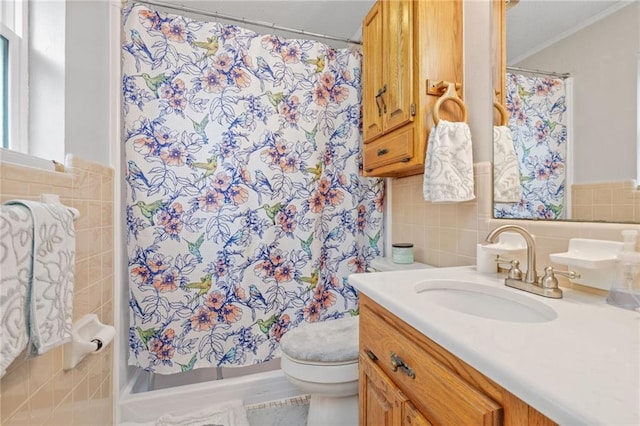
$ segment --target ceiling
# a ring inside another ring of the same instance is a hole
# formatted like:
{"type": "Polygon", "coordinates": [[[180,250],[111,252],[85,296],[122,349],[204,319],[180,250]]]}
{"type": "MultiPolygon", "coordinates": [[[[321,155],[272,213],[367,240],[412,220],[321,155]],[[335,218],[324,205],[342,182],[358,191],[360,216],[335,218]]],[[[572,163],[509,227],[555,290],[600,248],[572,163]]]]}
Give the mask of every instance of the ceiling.
{"type": "Polygon", "coordinates": [[[602,18],[623,6],[632,2],[628,0],[624,1],[616,0],[603,1],[583,0],[520,0],[516,5],[508,10],[506,22],[507,34],[507,64],[511,65],[541,50],[559,40],[602,18]]]}
{"type": "MultiPolygon", "coordinates": [[[[156,0],[163,3],[184,4],[191,8],[221,13],[251,20],[257,20],[291,28],[348,39],[360,40],[362,20],[376,0],[291,0],[287,1],[255,0],[250,1],[156,0]]],[[[521,0],[507,12],[507,61],[510,65],[514,59],[520,60],[582,27],[585,20],[590,20],[612,8],[619,8],[622,3],[628,3],[634,0],[611,0],[605,1],[583,0],[521,0]]],[[[290,38],[300,38],[305,36],[253,26],[245,23],[241,25],[261,33],[273,33],[290,38]]],[[[335,47],[343,47],[347,44],[334,41],[325,41],[335,47]]],[[[304,38],[316,38],[308,36],[304,38]]]]}

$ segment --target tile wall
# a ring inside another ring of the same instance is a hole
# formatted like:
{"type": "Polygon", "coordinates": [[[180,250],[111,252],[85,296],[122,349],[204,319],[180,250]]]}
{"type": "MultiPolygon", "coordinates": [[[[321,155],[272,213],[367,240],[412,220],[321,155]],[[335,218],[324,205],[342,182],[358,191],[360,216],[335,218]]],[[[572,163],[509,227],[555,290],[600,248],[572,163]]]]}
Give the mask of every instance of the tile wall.
{"type": "MultiPolygon", "coordinates": [[[[76,221],[76,261],[73,316],[75,321],[88,313],[95,313],[103,323],[113,324],[113,300],[114,278],[113,251],[113,208],[114,192],[113,169],[69,155],[66,174],[0,162],[0,201],[4,202],[10,199],[38,199],[41,193],[52,193],[60,195],[62,202],[79,210],[81,216],[76,221]]],[[[41,356],[27,360],[20,357],[10,365],[0,382],[0,422],[3,426],[22,425],[111,425],[113,418],[112,368],[113,364],[113,344],[100,353],[88,356],[73,370],[63,371],[63,348],[59,347],[41,356]]]]}
{"type": "MultiPolygon", "coordinates": [[[[407,242],[414,244],[414,257],[417,261],[439,266],[458,266],[475,264],[475,254],[478,231],[479,216],[483,210],[482,198],[462,203],[448,203],[444,204],[425,202],[423,195],[423,175],[392,180],[392,243],[407,242]]],[[[481,187],[487,180],[481,178],[485,172],[482,164],[476,164],[474,168],[475,182],[475,193],[490,190],[481,187]]]]}
{"type": "Polygon", "coordinates": [[[549,259],[549,254],[567,251],[569,238],[585,238],[621,241],[620,231],[626,229],[640,230],[640,224],[568,222],[492,219],[492,185],[491,162],[474,164],[476,200],[464,203],[440,204],[425,202],[422,193],[423,175],[401,178],[392,180],[392,242],[414,242],[414,260],[438,266],[462,266],[475,264],[476,243],[483,241],[490,230],[504,224],[516,224],[526,227],[536,238],[536,258],[539,271],[548,264],[563,270],[567,267],[552,264],[549,259]]]}
{"type": "Polygon", "coordinates": [[[595,221],[636,222],[640,222],[640,192],[633,180],[619,182],[572,185],[572,217],[578,220],[595,221]]]}

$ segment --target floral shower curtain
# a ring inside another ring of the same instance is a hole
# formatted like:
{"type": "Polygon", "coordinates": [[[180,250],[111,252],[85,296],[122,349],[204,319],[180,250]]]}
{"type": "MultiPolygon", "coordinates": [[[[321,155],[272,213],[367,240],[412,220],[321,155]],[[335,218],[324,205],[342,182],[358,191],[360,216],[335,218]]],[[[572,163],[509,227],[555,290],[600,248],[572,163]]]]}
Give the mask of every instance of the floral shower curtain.
{"type": "Polygon", "coordinates": [[[234,26],[210,23],[158,12],[133,4],[124,10],[123,73],[124,139],[127,172],[127,196],[126,213],[130,290],[130,364],[162,375],[210,366],[239,366],[263,362],[278,356],[278,342],[286,331],[300,324],[358,315],[357,292],[346,282],[349,273],[363,272],[382,246],[383,181],[361,177],[360,130],[360,57],[346,49],[336,50],[318,42],[265,36],[234,26]]]}
{"type": "Polygon", "coordinates": [[[567,104],[564,80],[540,77],[528,77],[517,74],[507,73],[506,106],[510,116],[508,125],[511,131],[520,169],[520,178],[522,189],[522,200],[518,203],[495,203],[495,218],[561,219],[566,217],[565,202],[567,139],[567,104]]]}

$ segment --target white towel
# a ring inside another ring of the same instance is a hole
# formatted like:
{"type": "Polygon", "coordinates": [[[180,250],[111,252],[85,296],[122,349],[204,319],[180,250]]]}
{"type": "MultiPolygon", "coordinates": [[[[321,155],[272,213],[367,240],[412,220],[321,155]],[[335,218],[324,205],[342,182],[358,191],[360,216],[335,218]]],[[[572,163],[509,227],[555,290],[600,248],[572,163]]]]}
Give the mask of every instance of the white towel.
{"type": "Polygon", "coordinates": [[[30,211],[33,221],[32,259],[30,284],[27,290],[28,297],[27,324],[29,331],[29,340],[27,356],[40,355],[51,349],[71,340],[73,295],[75,260],[75,236],[72,211],[60,204],[45,204],[40,202],[23,200],[13,200],[6,203],[15,206],[23,206],[30,211]]]}
{"type": "Polygon", "coordinates": [[[425,168],[423,190],[425,200],[435,202],[462,202],[475,199],[474,186],[472,144],[470,130],[467,124],[463,122],[449,122],[441,119],[438,124],[430,131],[425,162],[425,168]]]}
{"type": "Polygon", "coordinates": [[[29,211],[21,206],[0,206],[0,378],[4,375],[8,366],[14,361],[27,345],[28,341],[28,332],[26,319],[27,293],[31,271],[31,249],[33,237],[33,222],[29,211]]]}
{"type": "Polygon", "coordinates": [[[522,193],[520,179],[519,165],[514,146],[511,131],[507,126],[494,126],[493,134],[494,182],[494,201],[506,203],[516,203],[521,201],[522,193]]]}

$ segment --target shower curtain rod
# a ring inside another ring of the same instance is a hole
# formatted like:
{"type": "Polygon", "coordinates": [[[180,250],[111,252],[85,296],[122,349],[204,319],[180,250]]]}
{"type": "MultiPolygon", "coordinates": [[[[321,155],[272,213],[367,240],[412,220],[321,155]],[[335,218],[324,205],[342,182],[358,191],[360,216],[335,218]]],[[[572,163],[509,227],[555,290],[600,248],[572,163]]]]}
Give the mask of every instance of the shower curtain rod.
{"type": "Polygon", "coordinates": [[[184,5],[172,4],[147,0],[136,0],[132,2],[137,3],[155,6],[192,13],[205,16],[258,26],[286,32],[343,42],[352,44],[361,45],[362,42],[355,40],[323,34],[316,33],[308,31],[281,26],[276,24],[263,21],[248,19],[220,13],[208,11],[202,9],[192,8],[184,5]]]}
{"type": "Polygon", "coordinates": [[[556,77],[564,79],[571,77],[571,73],[560,73],[548,71],[544,71],[535,69],[522,68],[516,67],[506,67],[506,70],[509,71],[523,72],[549,76],[556,77]]]}

